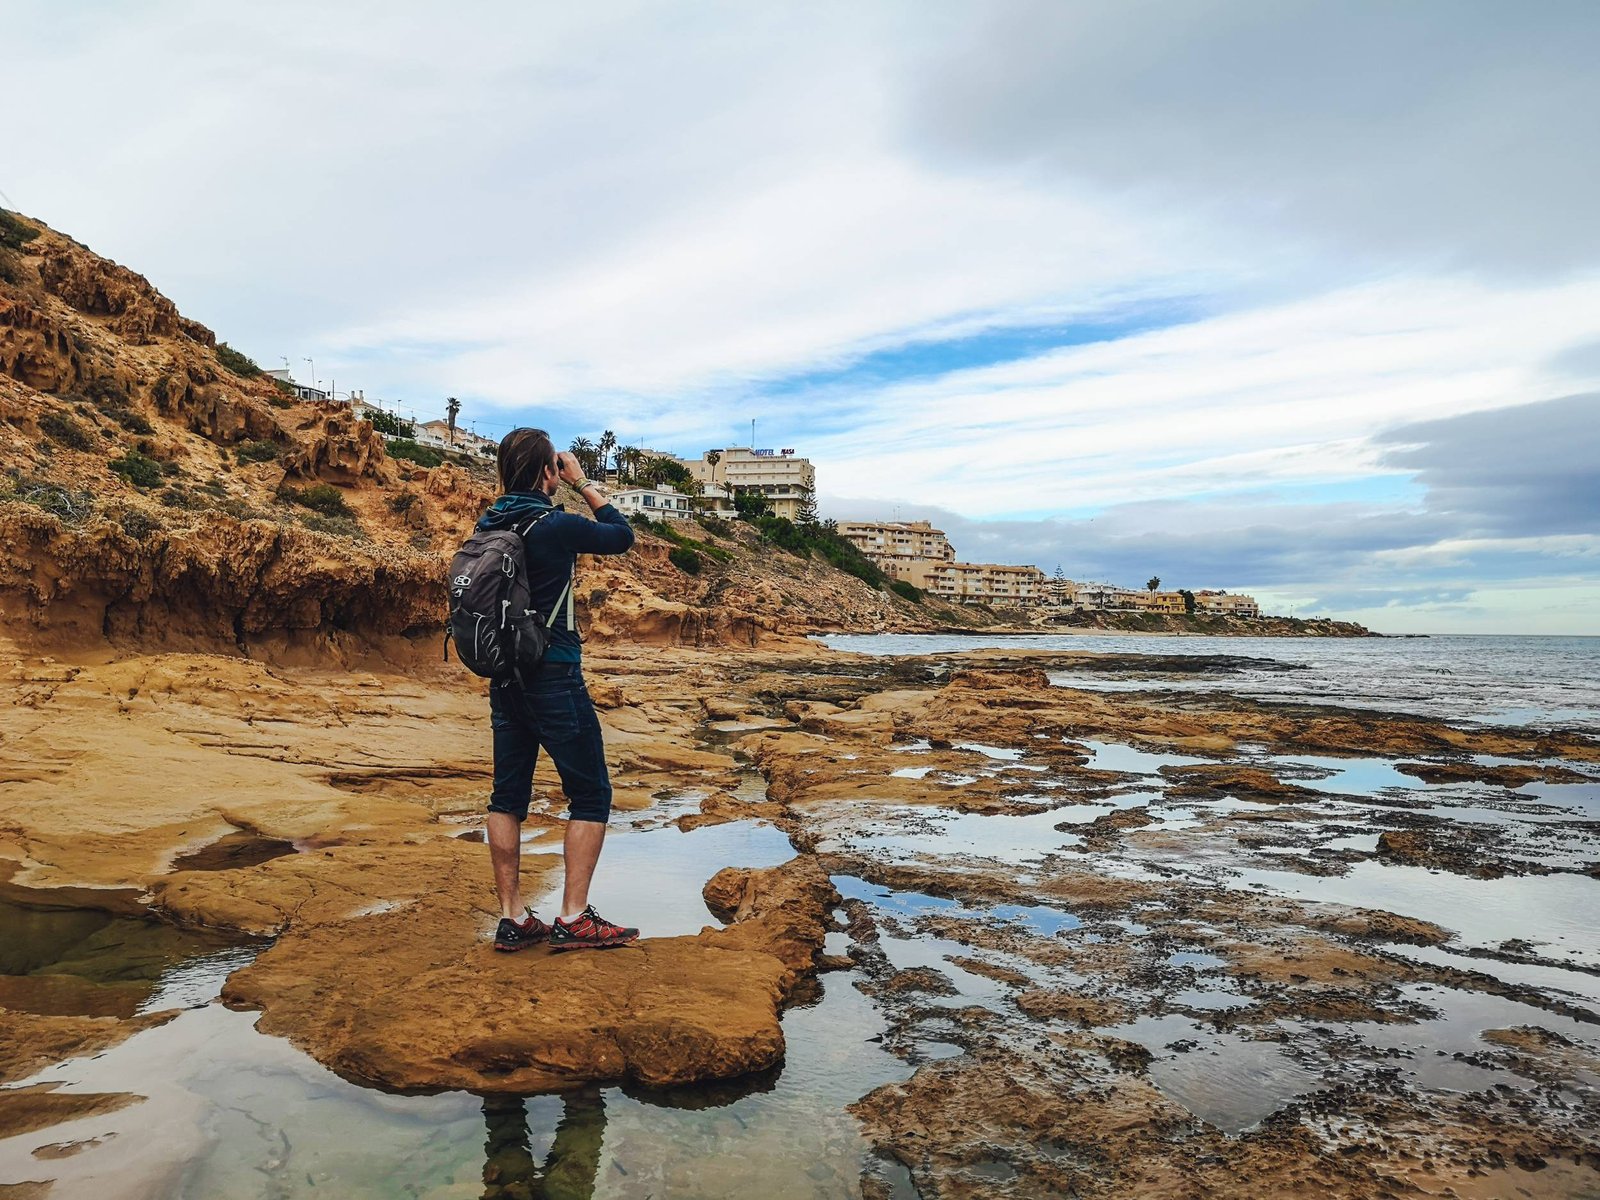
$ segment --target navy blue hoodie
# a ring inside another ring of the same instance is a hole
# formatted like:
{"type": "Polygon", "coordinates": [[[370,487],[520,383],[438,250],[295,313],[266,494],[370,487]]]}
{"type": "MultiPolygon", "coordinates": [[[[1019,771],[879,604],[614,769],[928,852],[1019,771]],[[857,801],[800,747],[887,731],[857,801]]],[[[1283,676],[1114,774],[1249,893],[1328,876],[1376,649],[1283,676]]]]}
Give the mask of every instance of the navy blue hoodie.
{"type": "MultiPolygon", "coordinates": [[[[626,517],[609,502],[594,512],[594,521],[564,511],[539,490],[503,494],[478,521],[477,530],[488,531],[510,528],[543,509],[557,509],[537,522],[524,538],[532,603],[538,612],[547,618],[572,576],[577,554],[621,554],[633,546],[634,532],[626,517]]],[[[567,628],[564,602],[552,629],[545,661],[577,663],[581,661],[581,644],[576,630],[567,628]]]]}

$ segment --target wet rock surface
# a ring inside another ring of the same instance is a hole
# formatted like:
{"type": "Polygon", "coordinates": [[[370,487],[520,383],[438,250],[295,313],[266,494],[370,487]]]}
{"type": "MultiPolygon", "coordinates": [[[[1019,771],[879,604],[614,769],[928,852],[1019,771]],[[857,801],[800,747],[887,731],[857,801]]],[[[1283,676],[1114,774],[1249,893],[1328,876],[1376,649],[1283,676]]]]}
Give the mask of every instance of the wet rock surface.
{"type": "MultiPolygon", "coordinates": [[[[639,945],[600,953],[494,955],[485,939],[495,916],[480,814],[487,766],[459,749],[481,740],[482,697],[457,675],[305,672],[212,654],[26,666],[15,677],[22,700],[0,717],[15,777],[0,849],[9,895],[103,898],[145,929],[219,929],[276,939],[226,971],[225,1002],[348,1080],[394,1088],[517,1095],[609,1081],[715,1107],[714,1087],[772,1088],[797,1056],[791,1033],[822,992],[871,1019],[839,1061],[870,1052],[899,1067],[843,1097],[865,1138],[859,1179],[819,1170],[815,1194],[959,1196],[1588,1195],[1600,1180],[1600,958],[1592,870],[1600,855],[1587,804],[1600,752],[1582,735],[1463,727],[1342,709],[1086,691],[1052,685],[1049,655],[1012,667],[987,654],[890,661],[784,651],[623,652],[595,647],[590,667],[618,792],[610,862],[668,901],[610,914],[646,928],[639,945]],[[1484,776],[1450,768],[1463,763],[1534,771],[1484,776]]],[[[161,993],[39,961],[0,971],[7,1079],[23,1083],[50,1061],[95,1053],[172,1019],[161,993]]],[[[538,896],[555,880],[560,801],[544,764],[527,828],[524,890],[538,896]]],[[[28,1160],[75,1172],[127,1152],[128,1137],[83,1146],[28,1160]]],[[[17,1143],[76,1147],[48,1116],[17,1143]]]]}

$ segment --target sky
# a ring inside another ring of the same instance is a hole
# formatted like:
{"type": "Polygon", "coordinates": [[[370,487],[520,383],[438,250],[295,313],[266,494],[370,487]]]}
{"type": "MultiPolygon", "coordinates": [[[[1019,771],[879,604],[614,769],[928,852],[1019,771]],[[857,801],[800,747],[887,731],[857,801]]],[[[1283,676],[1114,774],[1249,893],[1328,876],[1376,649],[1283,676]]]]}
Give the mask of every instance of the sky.
{"type": "Polygon", "coordinates": [[[1586,0],[1541,1],[973,0],[572,5],[543,2],[247,4],[224,0],[11,0],[5,17],[11,119],[0,142],[0,200],[143,272],[183,310],[259,361],[432,418],[451,394],[480,434],[537,423],[564,441],[610,429],[630,443],[686,454],[737,444],[796,449],[814,461],[825,516],[934,520],[966,561],[1032,562],[1079,579],[1254,592],[1270,610],[1356,619],[1385,632],[1600,633],[1600,71],[1600,8],[1586,0]]]}

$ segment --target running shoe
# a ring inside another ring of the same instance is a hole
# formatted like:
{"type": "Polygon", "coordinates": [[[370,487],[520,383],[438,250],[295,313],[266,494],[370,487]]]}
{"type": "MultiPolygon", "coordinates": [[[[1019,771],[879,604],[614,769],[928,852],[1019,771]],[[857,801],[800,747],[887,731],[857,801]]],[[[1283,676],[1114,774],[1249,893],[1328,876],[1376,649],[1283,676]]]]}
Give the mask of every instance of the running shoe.
{"type": "Polygon", "coordinates": [[[536,917],[531,909],[525,909],[526,915],[522,921],[516,921],[509,918],[501,918],[497,927],[494,940],[494,949],[503,952],[515,952],[548,940],[551,934],[551,928],[536,917]]]}
{"type": "Polygon", "coordinates": [[[591,905],[570,923],[557,916],[549,931],[549,943],[554,950],[621,946],[638,938],[639,929],[612,924],[601,917],[591,905]]]}

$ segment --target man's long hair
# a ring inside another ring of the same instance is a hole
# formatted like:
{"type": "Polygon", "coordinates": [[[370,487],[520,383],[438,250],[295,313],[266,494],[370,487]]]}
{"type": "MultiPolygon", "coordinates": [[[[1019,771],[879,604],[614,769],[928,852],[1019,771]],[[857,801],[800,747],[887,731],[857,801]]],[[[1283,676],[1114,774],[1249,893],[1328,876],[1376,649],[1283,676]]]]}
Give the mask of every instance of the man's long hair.
{"type": "Polygon", "coordinates": [[[502,493],[537,491],[548,469],[555,467],[557,460],[556,452],[548,433],[544,430],[524,427],[512,430],[500,442],[497,455],[497,467],[502,493]]]}

